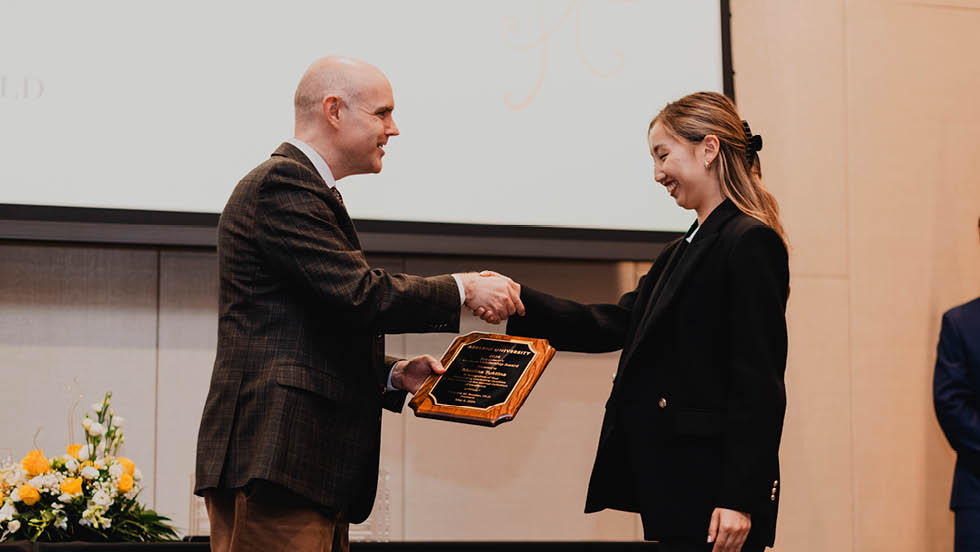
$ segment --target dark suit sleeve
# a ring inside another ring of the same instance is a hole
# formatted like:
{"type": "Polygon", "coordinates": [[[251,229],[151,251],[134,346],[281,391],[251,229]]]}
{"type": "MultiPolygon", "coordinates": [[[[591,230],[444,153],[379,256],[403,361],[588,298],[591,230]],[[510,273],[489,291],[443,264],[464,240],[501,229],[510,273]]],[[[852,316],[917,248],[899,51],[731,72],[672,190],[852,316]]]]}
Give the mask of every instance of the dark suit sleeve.
{"type": "Polygon", "coordinates": [[[963,335],[950,313],[946,313],[943,317],[937,353],[933,385],[935,411],[941,427],[952,447],[965,460],[980,467],[980,414],[977,409],[978,401],[975,383],[971,376],[965,352],[963,335]]]}
{"type": "Polygon", "coordinates": [[[614,351],[623,347],[637,293],[637,289],[623,295],[617,304],[583,304],[555,297],[522,285],[521,298],[527,314],[523,317],[515,316],[508,319],[507,334],[548,339],[550,344],[560,350],[594,353],[614,351]]]}
{"type": "Polygon", "coordinates": [[[787,346],[785,311],[788,289],[788,261],[785,248],[779,236],[768,227],[754,227],[741,236],[730,256],[727,295],[731,301],[726,322],[730,339],[728,346],[730,352],[729,391],[725,424],[722,442],[722,479],[718,506],[739,511],[752,511],[760,502],[769,498],[775,466],[768,466],[767,460],[777,456],[786,402],[784,380],[787,346]]]}
{"type": "Polygon", "coordinates": [[[347,329],[381,333],[457,331],[461,307],[456,281],[449,275],[426,277],[389,273],[369,266],[362,252],[351,242],[340,228],[332,206],[326,199],[326,187],[322,190],[281,168],[269,175],[263,184],[256,215],[258,244],[262,251],[290,284],[347,329]]]}
{"type": "MultiPolygon", "coordinates": [[[[383,397],[383,407],[393,412],[400,413],[402,410],[407,396],[407,392],[403,390],[386,390],[383,397]]],[[[394,364],[403,359],[386,355],[382,367],[383,384],[387,387],[387,378],[394,364]]]]}

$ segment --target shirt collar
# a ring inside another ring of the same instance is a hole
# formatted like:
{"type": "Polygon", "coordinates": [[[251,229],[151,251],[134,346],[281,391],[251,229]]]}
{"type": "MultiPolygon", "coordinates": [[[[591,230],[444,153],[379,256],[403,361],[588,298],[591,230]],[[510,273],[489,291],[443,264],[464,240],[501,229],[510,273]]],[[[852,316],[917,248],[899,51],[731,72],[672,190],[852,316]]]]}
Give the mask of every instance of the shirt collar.
{"type": "Polygon", "coordinates": [[[697,220],[694,221],[685,238],[688,243],[692,242],[696,234],[700,231],[702,226],[707,227],[705,231],[709,234],[717,232],[720,227],[724,225],[726,221],[736,214],[740,212],[731,199],[726,198],[717,206],[712,211],[706,218],[703,224],[699,224],[697,220]]]}
{"type": "Polygon", "coordinates": [[[294,146],[302,152],[313,164],[320,176],[329,188],[335,188],[336,182],[329,167],[323,158],[311,146],[296,138],[292,138],[285,141],[294,146]]]}
{"type": "Polygon", "coordinates": [[[695,226],[692,231],[689,231],[689,232],[686,238],[685,238],[688,243],[691,243],[694,238],[695,234],[697,233],[700,228],[700,226],[695,226]]]}

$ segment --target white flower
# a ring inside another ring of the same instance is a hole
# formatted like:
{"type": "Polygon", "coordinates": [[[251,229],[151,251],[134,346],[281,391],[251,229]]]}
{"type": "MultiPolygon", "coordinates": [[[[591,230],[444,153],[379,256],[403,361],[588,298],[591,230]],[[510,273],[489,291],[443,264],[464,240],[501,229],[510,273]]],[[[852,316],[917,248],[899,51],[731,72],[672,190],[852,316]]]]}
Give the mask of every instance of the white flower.
{"type": "Polygon", "coordinates": [[[13,520],[8,523],[7,531],[12,534],[17,532],[21,528],[21,524],[19,520],[13,520]]]}
{"type": "Polygon", "coordinates": [[[90,436],[101,436],[105,435],[106,431],[105,427],[101,424],[97,422],[93,422],[95,423],[91,423],[90,427],[86,428],[90,436]]]}
{"type": "Polygon", "coordinates": [[[115,416],[113,419],[113,425],[118,428],[120,428],[124,426],[125,420],[123,417],[119,416],[115,416]]]}
{"type": "Polygon", "coordinates": [[[82,424],[83,427],[87,432],[91,426],[93,422],[91,418],[87,417],[83,419],[82,424]]]}
{"type": "Polygon", "coordinates": [[[79,465],[76,459],[71,458],[65,462],[65,467],[68,472],[73,472],[78,471],[79,465]]]}
{"type": "Polygon", "coordinates": [[[90,450],[88,446],[89,445],[83,445],[80,449],[78,453],[78,458],[83,459],[88,459],[90,456],[90,450]]]}
{"type": "Polygon", "coordinates": [[[121,464],[116,463],[109,467],[109,474],[115,478],[119,478],[124,472],[123,468],[121,464]]]}
{"type": "Polygon", "coordinates": [[[96,479],[99,475],[99,471],[95,467],[91,466],[87,466],[81,470],[81,474],[84,478],[89,479],[96,479]]]}
{"type": "Polygon", "coordinates": [[[63,517],[59,516],[54,526],[60,529],[65,530],[67,529],[67,517],[63,517]]]}
{"type": "Polygon", "coordinates": [[[103,458],[97,458],[94,462],[95,467],[99,469],[100,470],[104,468],[105,468],[105,463],[103,458]]]}
{"type": "Polygon", "coordinates": [[[14,487],[19,486],[26,481],[26,472],[19,466],[6,473],[5,478],[7,485],[14,487]]]}
{"type": "Polygon", "coordinates": [[[106,507],[112,504],[113,500],[111,496],[104,490],[100,489],[94,494],[92,498],[92,502],[99,506],[106,507]]]}
{"type": "Polygon", "coordinates": [[[58,498],[58,500],[64,503],[68,503],[71,502],[73,497],[71,495],[64,493],[62,493],[58,498]]]}
{"type": "Polygon", "coordinates": [[[12,503],[6,503],[0,510],[0,522],[9,521],[18,513],[16,509],[12,503]]]}
{"type": "Polygon", "coordinates": [[[85,517],[83,517],[83,518],[79,520],[79,525],[84,526],[91,526],[92,524],[91,520],[85,517]]]}
{"type": "Polygon", "coordinates": [[[11,493],[10,498],[12,502],[19,502],[21,499],[19,493],[19,489],[20,488],[16,489],[11,493]]]}
{"type": "Polygon", "coordinates": [[[144,478],[141,471],[137,466],[134,470],[134,472],[133,476],[135,481],[140,481],[144,478]]]}
{"type": "Polygon", "coordinates": [[[103,407],[104,403],[101,401],[97,403],[93,403],[91,409],[96,412],[100,411],[103,407]]]}

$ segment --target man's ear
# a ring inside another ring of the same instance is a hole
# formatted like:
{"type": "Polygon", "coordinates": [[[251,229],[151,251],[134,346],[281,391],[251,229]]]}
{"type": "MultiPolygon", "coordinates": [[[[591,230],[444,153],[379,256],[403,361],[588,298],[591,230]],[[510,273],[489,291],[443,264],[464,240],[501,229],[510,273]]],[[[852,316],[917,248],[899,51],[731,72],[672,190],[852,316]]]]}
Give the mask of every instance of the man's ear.
{"type": "Polygon", "coordinates": [[[717,157],[720,150],[720,142],[717,136],[712,134],[708,134],[702,140],[701,145],[705,162],[710,164],[717,157]]]}
{"type": "Polygon", "coordinates": [[[342,105],[342,101],[340,97],[335,95],[327,95],[322,101],[322,113],[327,123],[334,127],[338,126],[340,122],[340,113],[342,105]]]}

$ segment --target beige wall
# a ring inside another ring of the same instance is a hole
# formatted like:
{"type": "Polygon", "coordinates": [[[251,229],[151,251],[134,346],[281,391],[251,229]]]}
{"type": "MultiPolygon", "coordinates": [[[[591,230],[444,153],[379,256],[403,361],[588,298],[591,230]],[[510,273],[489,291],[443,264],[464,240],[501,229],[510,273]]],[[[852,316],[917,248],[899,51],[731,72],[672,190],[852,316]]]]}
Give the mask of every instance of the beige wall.
{"type": "Polygon", "coordinates": [[[980,252],[975,231],[980,208],[980,145],[980,111],[976,97],[980,82],[980,1],[945,2],[733,0],[733,46],[737,97],[741,112],[765,138],[764,165],[765,179],[780,201],[792,243],[791,350],[787,378],[789,404],[782,453],[785,483],[777,550],[826,550],[887,551],[952,550],[952,517],[946,508],[954,458],[935,421],[931,403],[931,378],[940,314],[946,309],[980,294],[980,252]]]}
{"type": "MultiPolygon", "coordinates": [[[[953,457],[938,428],[931,407],[930,381],[939,317],[943,310],[980,294],[980,256],[975,227],[980,208],[979,103],[974,99],[980,84],[980,1],[917,2],[733,0],[733,46],[737,97],[742,113],[766,139],[762,155],[767,182],[779,199],[793,247],[787,420],[782,449],[784,478],[777,551],[951,551],[952,518],[946,508],[953,457]]],[[[214,254],[200,251],[0,244],[0,418],[0,456],[22,454],[35,443],[54,452],[67,442],[69,405],[81,394],[84,407],[112,388],[117,409],[128,419],[127,451],[149,477],[144,498],[186,529],[194,512],[190,488],[196,430],[214,356],[216,288],[214,254]]],[[[634,539],[640,535],[634,516],[612,512],[586,517],[581,512],[602,409],[617,356],[558,355],[515,422],[490,430],[386,414],[380,499],[371,525],[358,529],[360,536],[399,539],[634,539]]],[[[407,257],[375,257],[376,265],[423,274],[492,266],[534,286],[582,300],[611,301],[635,282],[644,264],[407,257]]],[[[389,337],[388,347],[394,354],[442,353],[452,335],[389,337]]],[[[488,328],[469,318],[463,331],[488,328]]]]}

